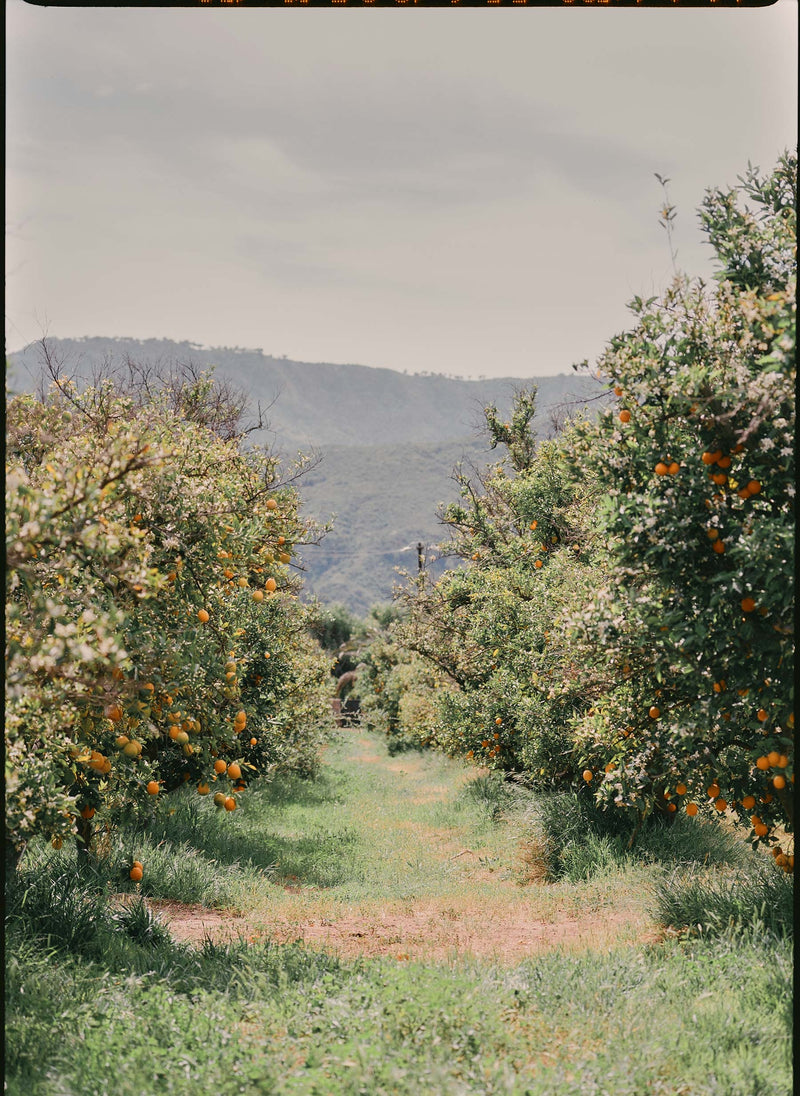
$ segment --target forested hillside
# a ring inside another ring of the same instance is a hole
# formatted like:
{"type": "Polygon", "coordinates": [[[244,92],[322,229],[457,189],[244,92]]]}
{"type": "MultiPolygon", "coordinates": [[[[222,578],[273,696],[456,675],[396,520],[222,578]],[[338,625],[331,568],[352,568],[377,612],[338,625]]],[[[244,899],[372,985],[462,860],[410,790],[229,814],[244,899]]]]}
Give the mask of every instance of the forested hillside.
{"type": "MultiPolygon", "coordinates": [[[[454,500],[453,466],[463,458],[484,464],[490,455],[485,440],[479,440],[483,406],[492,402],[505,414],[516,390],[526,383],[520,379],[467,380],[443,375],[411,375],[363,366],[300,362],[269,356],[259,349],[205,348],[190,342],[104,338],[47,339],[50,358],[60,371],[86,381],[98,374],[126,370],[126,362],[163,371],[187,366],[198,372],[207,370],[246,394],[250,423],[257,421],[260,407],[264,425],[250,434],[247,442],[265,445],[287,459],[301,450],[314,455],[313,467],[299,481],[302,511],[324,522],[334,516],[334,527],[319,546],[308,548],[297,563],[305,568],[305,592],[327,602],[341,602],[357,614],[391,598],[397,567],[417,569],[417,542],[426,545],[426,562],[438,573],[432,550],[444,533],[436,515],[439,504],[454,500]]],[[[537,378],[538,398],[534,428],[540,436],[551,436],[566,416],[584,408],[590,412],[607,398],[595,378],[573,373],[537,378]]],[[[34,390],[44,372],[42,345],[33,344],[9,356],[9,387],[13,390],[34,390]]]]}
{"type": "MultiPolygon", "coordinates": [[[[94,338],[47,340],[55,358],[69,375],[90,376],[95,369],[119,366],[128,358],[140,364],[167,365],[189,362],[200,369],[214,369],[217,378],[228,380],[248,394],[253,412],[261,405],[267,425],[250,436],[254,441],[275,446],[284,456],[296,449],[327,445],[389,445],[408,442],[437,443],[470,435],[480,426],[483,405],[493,402],[508,407],[513,389],[524,382],[514,378],[471,380],[441,375],[408,374],[360,365],[300,362],[270,356],[259,349],[206,348],[194,343],[162,339],[94,338]]],[[[594,379],[567,374],[540,378],[540,411],[536,427],[547,431],[553,415],[562,415],[564,402],[596,395],[602,390],[594,379]]],[[[24,391],[33,387],[42,370],[40,345],[35,343],[9,356],[11,387],[24,391]]]]}

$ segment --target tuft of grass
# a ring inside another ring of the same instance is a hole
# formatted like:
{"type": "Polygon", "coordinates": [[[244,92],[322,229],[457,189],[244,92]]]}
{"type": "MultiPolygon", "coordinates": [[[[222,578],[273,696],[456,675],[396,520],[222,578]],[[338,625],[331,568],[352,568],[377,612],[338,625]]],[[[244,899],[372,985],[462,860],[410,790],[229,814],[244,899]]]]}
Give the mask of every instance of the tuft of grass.
{"type": "Polygon", "coordinates": [[[597,875],[636,863],[669,865],[698,863],[704,865],[731,866],[744,865],[752,859],[752,853],[739,836],[722,824],[680,816],[670,821],[657,816],[648,817],[637,833],[632,819],[622,812],[599,810],[589,795],[580,793],[560,792],[538,797],[527,813],[528,827],[541,832],[540,840],[549,876],[552,880],[563,879],[573,882],[584,882],[597,875]]]}
{"type": "Polygon", "coordinates": [[[730,930],[764,931],[779,937],[790,937],[793,932],[794,908],[793,880],[764,856],[727,876],[710,876],[683,869],[675,870],[663,886],[656,891],[654,914],[663,925],[693,935],[719,935],[730,930]]]}
{"type": "Polygon", "coordinates": [[[501,773],[494,771],[478,775],[465,784],[460,794],[462,800],[479,806],[492,821],[498,821],[508,812],[517,810],[530,799],[530,794],[526,789],[505,779],[501,773]]]}

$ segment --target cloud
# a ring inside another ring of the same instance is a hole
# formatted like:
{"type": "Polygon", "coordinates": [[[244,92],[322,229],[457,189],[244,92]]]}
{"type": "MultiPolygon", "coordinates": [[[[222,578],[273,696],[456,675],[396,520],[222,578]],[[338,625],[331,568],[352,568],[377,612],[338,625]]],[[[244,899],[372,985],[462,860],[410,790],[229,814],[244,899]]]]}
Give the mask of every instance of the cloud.
{"type": "Polygon", "coordinates": [[[8,5],[8,199],[11,222],[26,222],[25,233],[11,240],[9,306],[12,322],[27,330],[36,311],[51,314],[54,333],[160,335],[239,345],[247,341],[294,355],[432,369],[448,345],[478,372],[491,372],[487,352],[492,346],[507,373],[522,369],[534,344],[550,357],[585,357],[624,320],[624,300],[669,276],[669,259],[656,215],[661,196],[652,172],[671,175],[681,261],[693,271],[708,266],[693,217],[705,185],[732,183],[749,158],[767,168],[794,133],[796,4],[783,0],[769,9],[706,12],[522,10],[400,11],[275,10],[107,9],[38,8],[14,0],[8,5]]]}

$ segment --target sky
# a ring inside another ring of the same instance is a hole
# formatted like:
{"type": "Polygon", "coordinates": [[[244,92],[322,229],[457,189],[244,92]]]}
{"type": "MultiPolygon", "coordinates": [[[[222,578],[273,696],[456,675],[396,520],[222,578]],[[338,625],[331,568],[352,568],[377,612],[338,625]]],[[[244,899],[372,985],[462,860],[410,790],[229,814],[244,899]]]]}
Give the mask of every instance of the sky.
{"type": "Polygon", "coordinates": [[[533,377],[569,371],[573,362],[596,359],[612,336],[630,324],[629,299],[662,291],[672,276],[670,249],[658,216],[664,197],[654,173],[670,178],[678,267],[695,276],[712,273],[711,253],[699,230],[697,210],[708,186],[733,186],[750,161],[768,171],[784,149],[796,146],[797,0],[752,9],[468,8],[193,9],[51,8],[7,2],[6,347],[10,352],[44,336],[166,338],[214,346],[257,348],[276,356],[469,376],[533,377]]]}

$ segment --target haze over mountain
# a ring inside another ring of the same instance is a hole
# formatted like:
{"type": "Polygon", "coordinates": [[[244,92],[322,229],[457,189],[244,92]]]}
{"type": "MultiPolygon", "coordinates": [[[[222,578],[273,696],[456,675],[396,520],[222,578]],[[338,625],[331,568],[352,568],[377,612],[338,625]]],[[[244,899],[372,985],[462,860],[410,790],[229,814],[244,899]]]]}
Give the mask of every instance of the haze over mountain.
{"type": "MultiPolygon", "coordinates": [[[[122,365],[127,357],[141,364],[190,363],[228,381],[248,394],[253,414],[260,403],[268,426],[249,435],[288,459],[300,450],[317,452],[322,460],[299,481],[304,511],[324,521],[336,514],[334,530],[321,545],[303,550],[307,591],[327,602],[341,602],[357,613],[365,613],[372,604],[390,600],[397,566],[417,569],[416,543],[426,545],[426,561],[444,532],[436,517],[437,505],[456,497],[451,474],[454,464],[463,458],[478,464],[497,459],[481,437],[482,407],[493,402],[502,410],[509,407],[514,390],[534,383],[538,390],[537,434],[549,436],[567,413],[591,406],[603,392],[597,381],[585,375],[471,380],[438,374],[408,374],[360,365],[298,362],[265,354],[260,349],[208,348],[186,341],[95,338],[47,340],[62,372],[87,378],[96,370],[122,365]]],[[[9,390],[33,390],[42,372],[41,346],[33,344],[8,356],[9,390]]]]}

